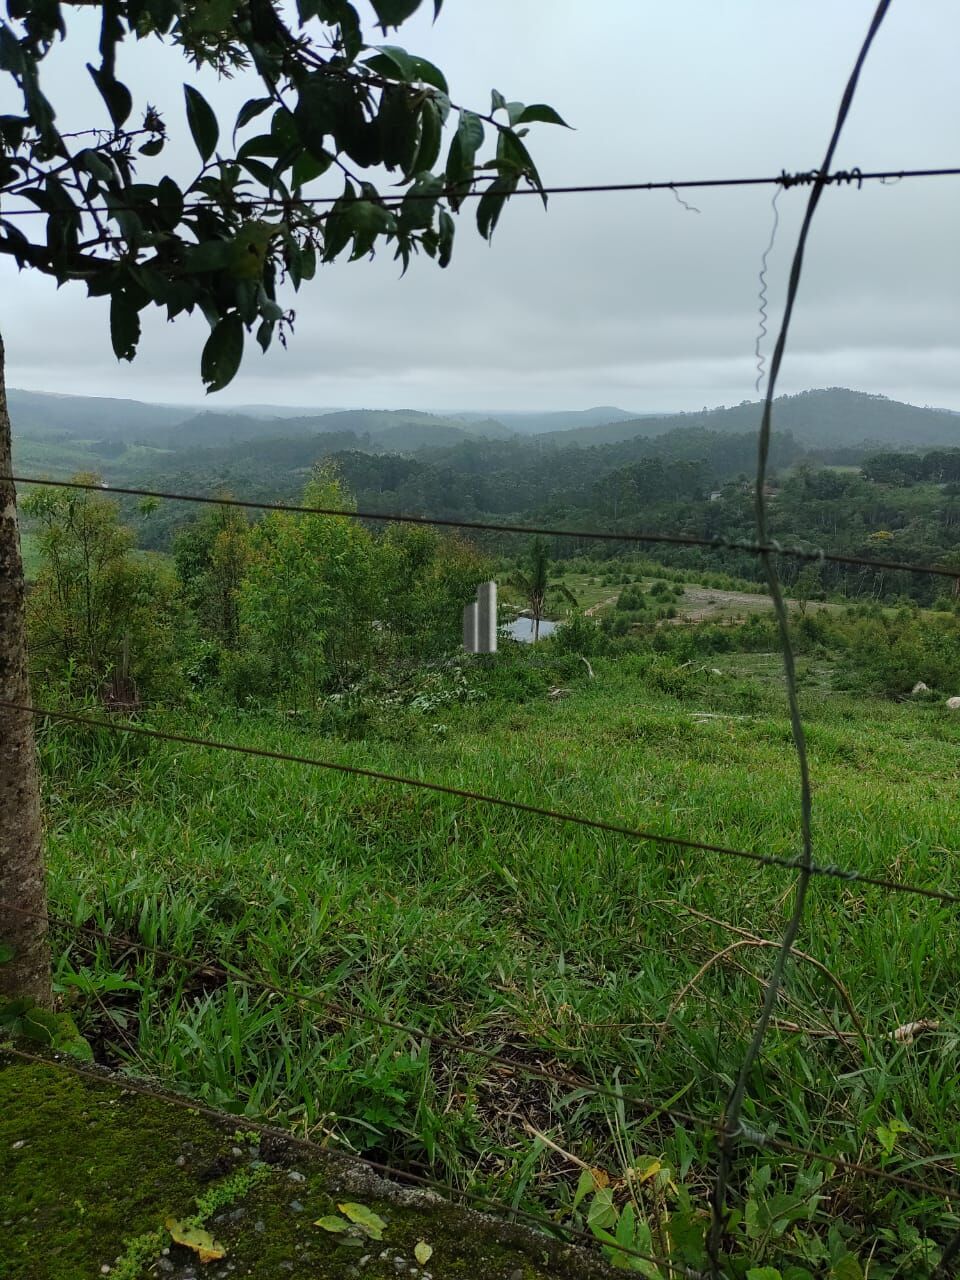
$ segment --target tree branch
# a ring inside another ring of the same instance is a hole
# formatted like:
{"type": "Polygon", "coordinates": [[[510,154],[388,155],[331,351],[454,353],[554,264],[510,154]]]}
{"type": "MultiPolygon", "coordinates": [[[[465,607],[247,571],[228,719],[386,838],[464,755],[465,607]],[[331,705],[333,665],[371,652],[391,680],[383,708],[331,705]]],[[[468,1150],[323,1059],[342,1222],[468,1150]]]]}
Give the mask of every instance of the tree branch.
{"type": "Polygon", "coordinates": [[[15,257],[21,265],[27,265],[62,282],[69,279],[85,280],[107,270],[113,270],[117,264],[114,260],[83,253],[73,253],[66,258],[66,271],[62,265],[55,265],[48,250],[43,247],[9,237],[0,230],[0,256],[15,257]]]}

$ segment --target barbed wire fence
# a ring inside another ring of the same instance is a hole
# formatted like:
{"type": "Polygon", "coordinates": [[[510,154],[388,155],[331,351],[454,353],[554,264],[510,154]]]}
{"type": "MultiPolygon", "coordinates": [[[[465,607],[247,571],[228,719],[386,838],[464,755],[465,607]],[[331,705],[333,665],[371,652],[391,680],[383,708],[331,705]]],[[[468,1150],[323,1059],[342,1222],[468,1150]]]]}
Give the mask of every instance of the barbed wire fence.
{"type": "MultiPolygon", "coordinates": [[[[769,536],[766,485],[774,397],[800,285],[808,232],[825,187],[910,178],[960,176],[960,168],[888,171],[832,170],[834,155],[869,50],[891,2],[880,0],[844,92],[821,168],[777,177],[602,184],[545,188],[547,194],[648,191],[767,185],[779,192],[798,185],[811,188],[794,254],[782,320],[772,355],[761,417],[755,490],[756,540],[743,540],[624,530],[562,529],[422,515],[361,511],[100,484],[78,479],[25,475],[2,477],[15,483],[190,503],[507,534],[536,535],[593,541],[736,550],[757,556],[763,568],[778,627],[793,745],[798,765],[801,852],[793,858],[692,839],[432,781],[328,760],[154,728],[140,723],[95,717],[57,708],[0,700],[6,711],[88,729],[183,744],[202,750],[230,752],[448,796],[472,805],[496,807],[660,847],[749,862],[758,866],[798,872],[793,904],[766,986],[761,1009],[721,1118],[700,1116],[620,1087],[614,1089],[578,1074],[517,1061],[506,1052],[479,1047],[460,1038],[349,1007],[307,988],[273,983],[218,960],[192,958],[48,912],[42,917],[12,902],[0,902],[0,909],[32,916],[73,934],[89,949],[105,942],[188,972],[199,970],[320,1012],[345,1026],[359,1022],[411,1036],[433,1048],[486,1061],[508,1074],[536,1079],[554,1087],[606,1099],[645,1115],[695,1129],[717,1140],[717,1170],[710,1197],[711,1217],[708,1239],[709,1280],[725,1278],[723,1247],[732,1172],[739,1147],[777,1151],[856,1178],[871,1179],[960,1207],[960,1190],[785,1140],[744,1124],[742,1117],[750,1079],[765,1040],[805,916],[809,884],[819,877],[957,906],[960,894],[943,885],[923,885],[815,861],[811,828],[812,794],[788,614],[776,562],[781,558],[944,577],[960,583],[957,567],[911,563],[780,544],[769,536]]],[[[406,1170],[338,1151],[335,1158],[357,1163],[389,1177],[427,1187],[512,1216],[574,1242],[595,1242],[590,1232],[406,1170]]],[[[707,1274],[661,1255],[608,1242],[615,1253],[664,1269],[665,1275],[707,1280],[707,1274]]],[[[194,1099],[124,1076],[121,1087],[204,1112],[205,1108],[194,1099]]],[[[328,1157],[331,1153],[310,1140],[245,1119],[243,1124],[328,1157]]],[[[931,1275],[946,1280],[960,1254],[960,1231],[948,1243],[931,1275]]],[[[54,1065],[86,1078],[105,1079],[98,1071],[57,1060],[54,1065]]],[[[51,1062],[11,1045],[2,1050],[26,1062],[51,1062]]],[[[765,327],[767,246],[763,257],[761,322],[765,327]]],[[[37,215],[40,210],[5,209],[3,217],[37,215]]]]}

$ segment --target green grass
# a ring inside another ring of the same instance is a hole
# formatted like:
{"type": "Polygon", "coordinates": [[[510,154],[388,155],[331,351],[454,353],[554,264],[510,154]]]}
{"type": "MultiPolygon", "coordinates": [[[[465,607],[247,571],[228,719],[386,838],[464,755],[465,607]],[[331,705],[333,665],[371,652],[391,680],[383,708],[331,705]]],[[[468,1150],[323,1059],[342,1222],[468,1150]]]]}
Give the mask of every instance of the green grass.
{"type": "MultiPolygon", "coordinates": [[[[731,943],[779,939],[792,905],[792,874],[309,768],[84,730],[46,728],[41,737],[53,909],[70,919],[164,949],[179,959],[170,963],[103,940],[91,946],[57,930],[59,981],[100,1057],[178,1084],[204,1099],[491,1191],[498,1199],[568,1210],[580,1167],[533,1137],[533,1128],[571,1155],[618,1176],[638,1156],[663,1156],[702,1208],[715,1157],[712,1134],[755,1020],[773,949],[731,943]],[[472,1047],[503,1049],[508,1058],[677,1105],[703,1118],[703,1131],[530,1078],[364,1021],[364,1014],[446,1034],[472,1047]],[[203,967],[213,960],[335,1003],[344,1015],[225,981],[203,967]]],[[[791,857],[798,853],[798,779],[775,655],[732,654],[680,666],[664,656],[592,660],[597,676],[543,647],[474,671],[485,701],[374,716],[359,739],[331,735],[324,721],[240,711],[150,714],[149,724],[415,776],[675,835],[791,857]],[[572,695],[555,703],[544,694],[558,682],[572,695]]],[[[941,1183],[951,1181],[960,1145],[956,994],[960,971],[952,908],[832,879],[814,879],[798,946],[830,972],[797,960],[750,1086],[744,1122],[797,1144],[941,1183]],[[940,1024],[909,1045],[890,1038],[899,1025],[922,1020],[940,1024]],[[892,1120],[907,1126],[885,1149],[892,1120]]],[[[800,662],[814,782],[816,858],[880,876],[955,889],[958,719],[939,705],[859,699],[835,691],[823,660],[800,662]]],[[[811,1239],[826,1238],[826,1223],[877,1243],[870,1278],[915,1274],[917,1244],[903,1236],[904,1217],[940,1236],[954,1220],[942,1202],[818,1166],[825,1179],[811,1239]]],[[[804,1162],[741,1147],[732,1201],[756,1200],[750,1172],[770,1164],[775,1188],[790,1194],[804,1162]]],[[[743,1238],[757,1258],[776,1248],[799,1264],[815,1246],[784,1235],[743,1238]]]]}
{"type": "Polygon", "coordinates": [[[41,566],[42,558],[35,534],[28,530],[22,529],[20,534],[21,550],[25,579],[29,582],[34,580],[41,566]]]}

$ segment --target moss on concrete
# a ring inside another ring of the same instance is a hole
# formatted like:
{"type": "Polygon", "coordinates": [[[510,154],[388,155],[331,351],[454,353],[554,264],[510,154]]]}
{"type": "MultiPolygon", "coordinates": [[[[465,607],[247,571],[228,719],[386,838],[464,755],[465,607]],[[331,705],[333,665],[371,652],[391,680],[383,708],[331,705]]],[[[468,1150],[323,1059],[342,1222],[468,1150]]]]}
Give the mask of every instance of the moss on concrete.
{"type": "Polygon", "coordinates": [[[0,1054],[0,1270],[6,1280],[86,1280],[106,1273],[125,1280],[161,1275],[173,1280],[229,1280],[243,1276],[277,1280],[290,1276],[312,1280],[569,1280],[607,1276],[607,1268],[586,1255],[541,1236],[456,1207],[431,1194],[395,1187],[352,1163],[313,1154],[278,1137],[236,1136],[236,1119],[201,1116],[160,1100],[124,1091],[114,1080],[81,1078],[48,1064],[24,1064],[0,1054]],[[347,1199],[366,1204],[388,1222],[383,1241],[348,1241],[313,1225],[347,1199]],[[224,1259],[201,1265],[193,1252],[173,1244],[162,1226],[167,1217],[195,1218],[198,1214],[226,1252],[224,1259]],[[419,1240],[430,1244],[434,1253],[422,1267],[413,1251],[419,1240]]]}

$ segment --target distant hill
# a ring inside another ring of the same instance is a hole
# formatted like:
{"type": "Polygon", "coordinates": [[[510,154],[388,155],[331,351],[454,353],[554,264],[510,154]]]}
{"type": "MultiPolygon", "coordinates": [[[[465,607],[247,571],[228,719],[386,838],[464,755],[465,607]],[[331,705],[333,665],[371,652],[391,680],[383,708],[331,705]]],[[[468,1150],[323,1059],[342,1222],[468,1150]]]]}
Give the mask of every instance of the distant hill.
{"type": "Polygon", "coordinates": [[[214,448],[259,439],[313,437],[323,434],[351,434],[367,446],[400,452],[438,445],[445,445],[469,438],[506,439],[514,434],[502,424],[486,418],[468,423],[413,410],[342,410],[317,415],[301,417],[261,418],[233,413],[204,413],[195,416],[162,434],[161,441],[167,449],[214,448]]]}
{"type": "MultiPolygon", "coordinates": [[[[639,415],[616,407],[602,406],[583,410],[536,412],[496,412],[491,415],[495,420],[518,434],[529,435],[592,427],[624,421],[635,421],[639,415]]],[[[468,422],[485,415],[470,413],[459,413],[456,417],[468,422]]]]}
{"type": "Polygon", "coordinates": [[[70,439],[142,445],[176,451],[229,446],[259,439],[313,437],[324,433],[356,436],[357,446],[403,452],[427,447],[451,445],[466,439],[505,439],[513,437],[514,429],[482,414],[452,417],[411,410],[357,410],[325,409],[314,412],[262,406],[198,411],[188,406],[157,405],[131,400],[65,395],[10,389],[8,396],[15,437],[44,438],[48,443],[70,439]]]}
{"type": "MultiPolygon", "coordinates": [[[[499,440],[533,437],[545,446],[564,448],[575,445],[587,447],[653,438],[677,430],[697,430],[736,435],[757,430],[761,405],[746,401],[735,407],[665,415],[635,415],[609,405],[583,410],[486,415],[481,413],[433,414],[411,409],[295,410],[257,406],[199,411],[194,408],[118,399],[65,395],[13,389],[8,392],[15,437],[45,436],[51,444],[58,438],[143,445],[173,451],[223,447],[256,440],[306,438],[332,434],[355,436],[358,448],[405,453],[474,439],[499,440]]],[[[774,428],[791,434],[802,447],[839,449],[866,445],[899,448],[960,444],[960,414],[948,410],[919,407],[856,391],[832,387],[777,399],[774,428]]]]}
{"type": "MultiPolygon", "coordinates": [[[[789,432],[804,446],[837,448],[867,443],[897,447],[960,444],[960,414],[948,410],[919,407],[860,392],[834,387],[775,399],[774,429],[789,432]]],[[[540,438],[561,447],[602,445],[640,437],[650,438],[684,428],[736,434],[757,430],[762,406],[757,402],[745,402],[735,407],[640,418],[546,433],[540,438]]]]}
{"type": "Polygon", "coordinates": [[[20,390],[11,387],[8,391],[8,402],[14,434],[30,432],[62,432],[81,438],[110,439],[133,441],[147,438],[157,432],[167,430],[180,423],[194,411],[186,407],[158,405],[131,400],[55,394],[20,390]]]}

